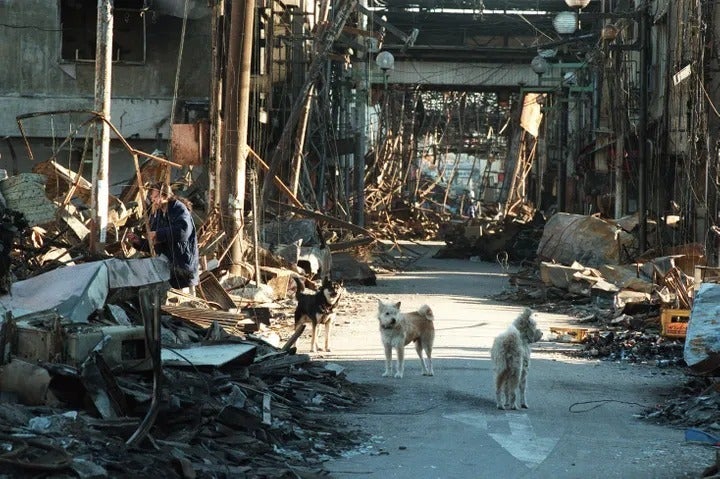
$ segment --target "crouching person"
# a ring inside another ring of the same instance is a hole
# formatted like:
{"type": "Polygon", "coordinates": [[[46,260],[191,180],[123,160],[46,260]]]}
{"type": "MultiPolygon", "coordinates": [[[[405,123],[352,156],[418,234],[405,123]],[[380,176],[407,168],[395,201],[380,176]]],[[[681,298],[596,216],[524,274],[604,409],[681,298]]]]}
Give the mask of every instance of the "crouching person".
{"type": "Polygon", "coordinates": [[[164,255],[170,262],[171,267],[170,286],[194,294],[194,289],[199,281],[199,253],[195,226],[192,218],[190,202],[173,194],[170,186],[161,181],[150,186],[148,194],[150,202],[149,224],[150,228],[149,238],[144,239],[139,237],[133,233],[128,233],[128,238],[135,248],[142,251],[150,251],[150,242],[152,242],[155,253],[164,255]]]}

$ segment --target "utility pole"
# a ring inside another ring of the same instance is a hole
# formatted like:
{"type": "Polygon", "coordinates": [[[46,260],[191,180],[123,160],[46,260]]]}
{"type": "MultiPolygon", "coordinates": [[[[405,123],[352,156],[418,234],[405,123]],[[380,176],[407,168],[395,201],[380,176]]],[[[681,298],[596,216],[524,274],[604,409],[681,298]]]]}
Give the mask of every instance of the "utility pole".
{"type": "Polygon", "coordinates": [[[225,1],[216,1],[212,8],[212,23],[211,28],[212,32],[211,45],[212,52],[211,69],[212,73],[211,82],[211,98],[210,107],[212,128],[211,132],[210,149],[211,167],[208,172],[210,180],[209,181],[208,204],[221,210],[222,173],[223,155],[224,123],[222,114],[223,90],[224,80],[221,76],[223,70],[224,58],[220,56],[225,52],[224,44],[226,40],[223,26],[225,22],[224,9],[225,1]]]}
{"type": "Polygon", "coordinates": [[[255,0],[232,0],[231,6],[226,75],[224,82],[224,104],[225,116],[224,127],[225,148],[221,167],[222,185],[220,200],[222,211],[227,211],[232,218],[230,230],[232,241],[230,253],[232,263],[231,272],[236,274],[242,260],[243,223],[244,211],[246,162],[248,151],[247,139],[250,81],[250,71],[252,47],[255,4],[255,0]]]}
{"type": "MultiPolygon", "coordinates": [[[[109,189],[108,174],[110,136],[110,128],[106,121],[98,119],[95,123],[95,133],[93,145],[92,184],[91,200],[93,215],[91,238],[90,243],[91,251],[96,254],[104,250],[107,237],[109,189]]],[[[96,42],[94,110],[106,120],[110,121],[111,103],[112,56],[113,28],[113,7],[112,0],[97,0],[97,19],[96,42]]]]}
{"type": "MultiPolygon", "coordinates": [[[[242,30],[242,46],[241,50],[238,92],[237,123],[237,141],[238,149],[235,157],[232,211],[233,215],[233,236],[234,240],[231,251],[232,266],[231,273],[239,273],[243,255],[243,249],[242,245],[243,237],[244,207],[246,184],[246,162],[248,154],[248,123],[250,95],[252,49],[253,45],[255,10],[255,0],[250,0],[246,2],[234,2],[233,8],[238,7],[241,3],[245,3],[242,30]]],[[[256,216],[254,222],[260,221],[256,216]]]]}
{"type": "MultiPolygon", "coordinates": [[[[220,187],[218,193],[220,205],[223,217],[230,215],[232,206],[230,198],[233,192],[232,169],[231,163],[238,155],[238,123],[239,89],[241,37],[241,25],[243,20],[244,0],[231,0],[229,20],[229,31],[226,48],[227,52],[225,74],[223,85],[223,135],[222,161],[219,167],[219,183],[220,187]]],[[[230,237],[234,237],[233,228],[229,228],[227,233],[230,237]]]]}

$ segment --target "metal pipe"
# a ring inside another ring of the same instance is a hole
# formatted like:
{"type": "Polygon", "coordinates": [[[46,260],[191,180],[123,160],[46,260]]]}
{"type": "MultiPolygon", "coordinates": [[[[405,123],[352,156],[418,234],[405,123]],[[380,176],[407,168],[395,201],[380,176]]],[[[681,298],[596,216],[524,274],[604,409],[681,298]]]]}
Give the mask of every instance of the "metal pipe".
{"type": "Polygon", "coordinates": [[[558,212],[564,212],[566,209],[566,191],[567,169],[566,170],[567,159],[566,154],[568,150],[567,145],[567,132],[569,120],[569,95],[567,87],[563,87],[562,92],[560,114],[560,128],[558,157],[558,167],[557,200],[558,212]]]}

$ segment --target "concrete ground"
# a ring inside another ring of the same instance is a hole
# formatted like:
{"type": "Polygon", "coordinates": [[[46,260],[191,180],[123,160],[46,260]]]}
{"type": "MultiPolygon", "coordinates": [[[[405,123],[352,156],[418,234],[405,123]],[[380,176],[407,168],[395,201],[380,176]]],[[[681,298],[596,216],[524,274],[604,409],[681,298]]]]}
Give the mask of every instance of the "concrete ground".
{"type": "MultiPolygon", "coordinates": [[[[370,392],[370,400],[351,413],[340,413],[337,418],[363,430],[371,436],[361,447],[325,464],[335,478],[430,479],[534,478],[670,478],[697,477],[715,459],[715,451],[706,446],[684,442],[684,429],[654,424],[639,418],[637,414],[678,394],[686,377],[680,369],[660,369],[652,365],[573,359],[560,352],[569,345],[542,341],[534,346],[528,385],[529,410],[501,411],[495,407],[489,351],[494,336],[508,325],[521,309],[517,305],[496,303],[489,297],[508,287],[507,277],[499,264],[430,258],[434,248],[426,248],[424,257],[403,273],[379,276],[377,287],[350,286],[332,335],[331,352],[316,353],[313,357],[342,365],[351,381],[359,383],[370,392]],[[413,346],[407,346],[405,378],[381,378],[384,367],[382,347],[375,314],[378,298],[401,301],[405,310],[428,303],[435,312],[434,377],[423,377],[413,346]]],[[[570,326],[568,316],[539,313],[539,323],[547,338],[549,326],[570,326]]],[[[308,351],[310,334],[306,332],[298,343],[299,353],[308,351]]]]}

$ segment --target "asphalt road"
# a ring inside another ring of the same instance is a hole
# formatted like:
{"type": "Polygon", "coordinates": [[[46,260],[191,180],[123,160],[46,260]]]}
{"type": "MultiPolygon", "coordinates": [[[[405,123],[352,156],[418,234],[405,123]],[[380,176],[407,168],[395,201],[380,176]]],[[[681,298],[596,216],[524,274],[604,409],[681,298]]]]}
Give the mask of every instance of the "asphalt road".
{"type": "MultiPolygon", "coordinates": [[[[532,478],[664,478],[697,477],[715,459],[715,451],[707,446],[684,442],[684,429],[654,424],[637,416],[648,407],[678,395],[685,378],[681,369],[659,369],[653,365],[573,359],[559,351],[568,345],[543,341],[534,346],[528,385],[528,410],[500,411],[495,406],[489,350],[494,336],[510,323],[521,307],[493,301],[490,297],[508,286],[507,278],[499,264],[430,258],[431,247],[425,257],[404,273],[379,276],[377,287],[350,286],[333,333],[332,352],[315,354],[316,358],[343,365],[350,380],[363,384],[373,398],[354,412],[338,414],[338,418],[367,432],[371,436],[361,447],[325,464],[335,478],[430,479],[532,478]],[[384,367],[382,347],[375,314],[378,298],[402,301],[404,310],[428,303],[435,312],[436,338],[433,357],[435,377],[422,377],[419,361],[411,344],[406,350],[405,378],[381,378],[384,367]]],[[[539,323],[547,338],[550,325],[569,326],[569,317],[539,313],[539,323]]],[[[298,341],[300,352],[308,351],[309,333],[298,341]]]]}

